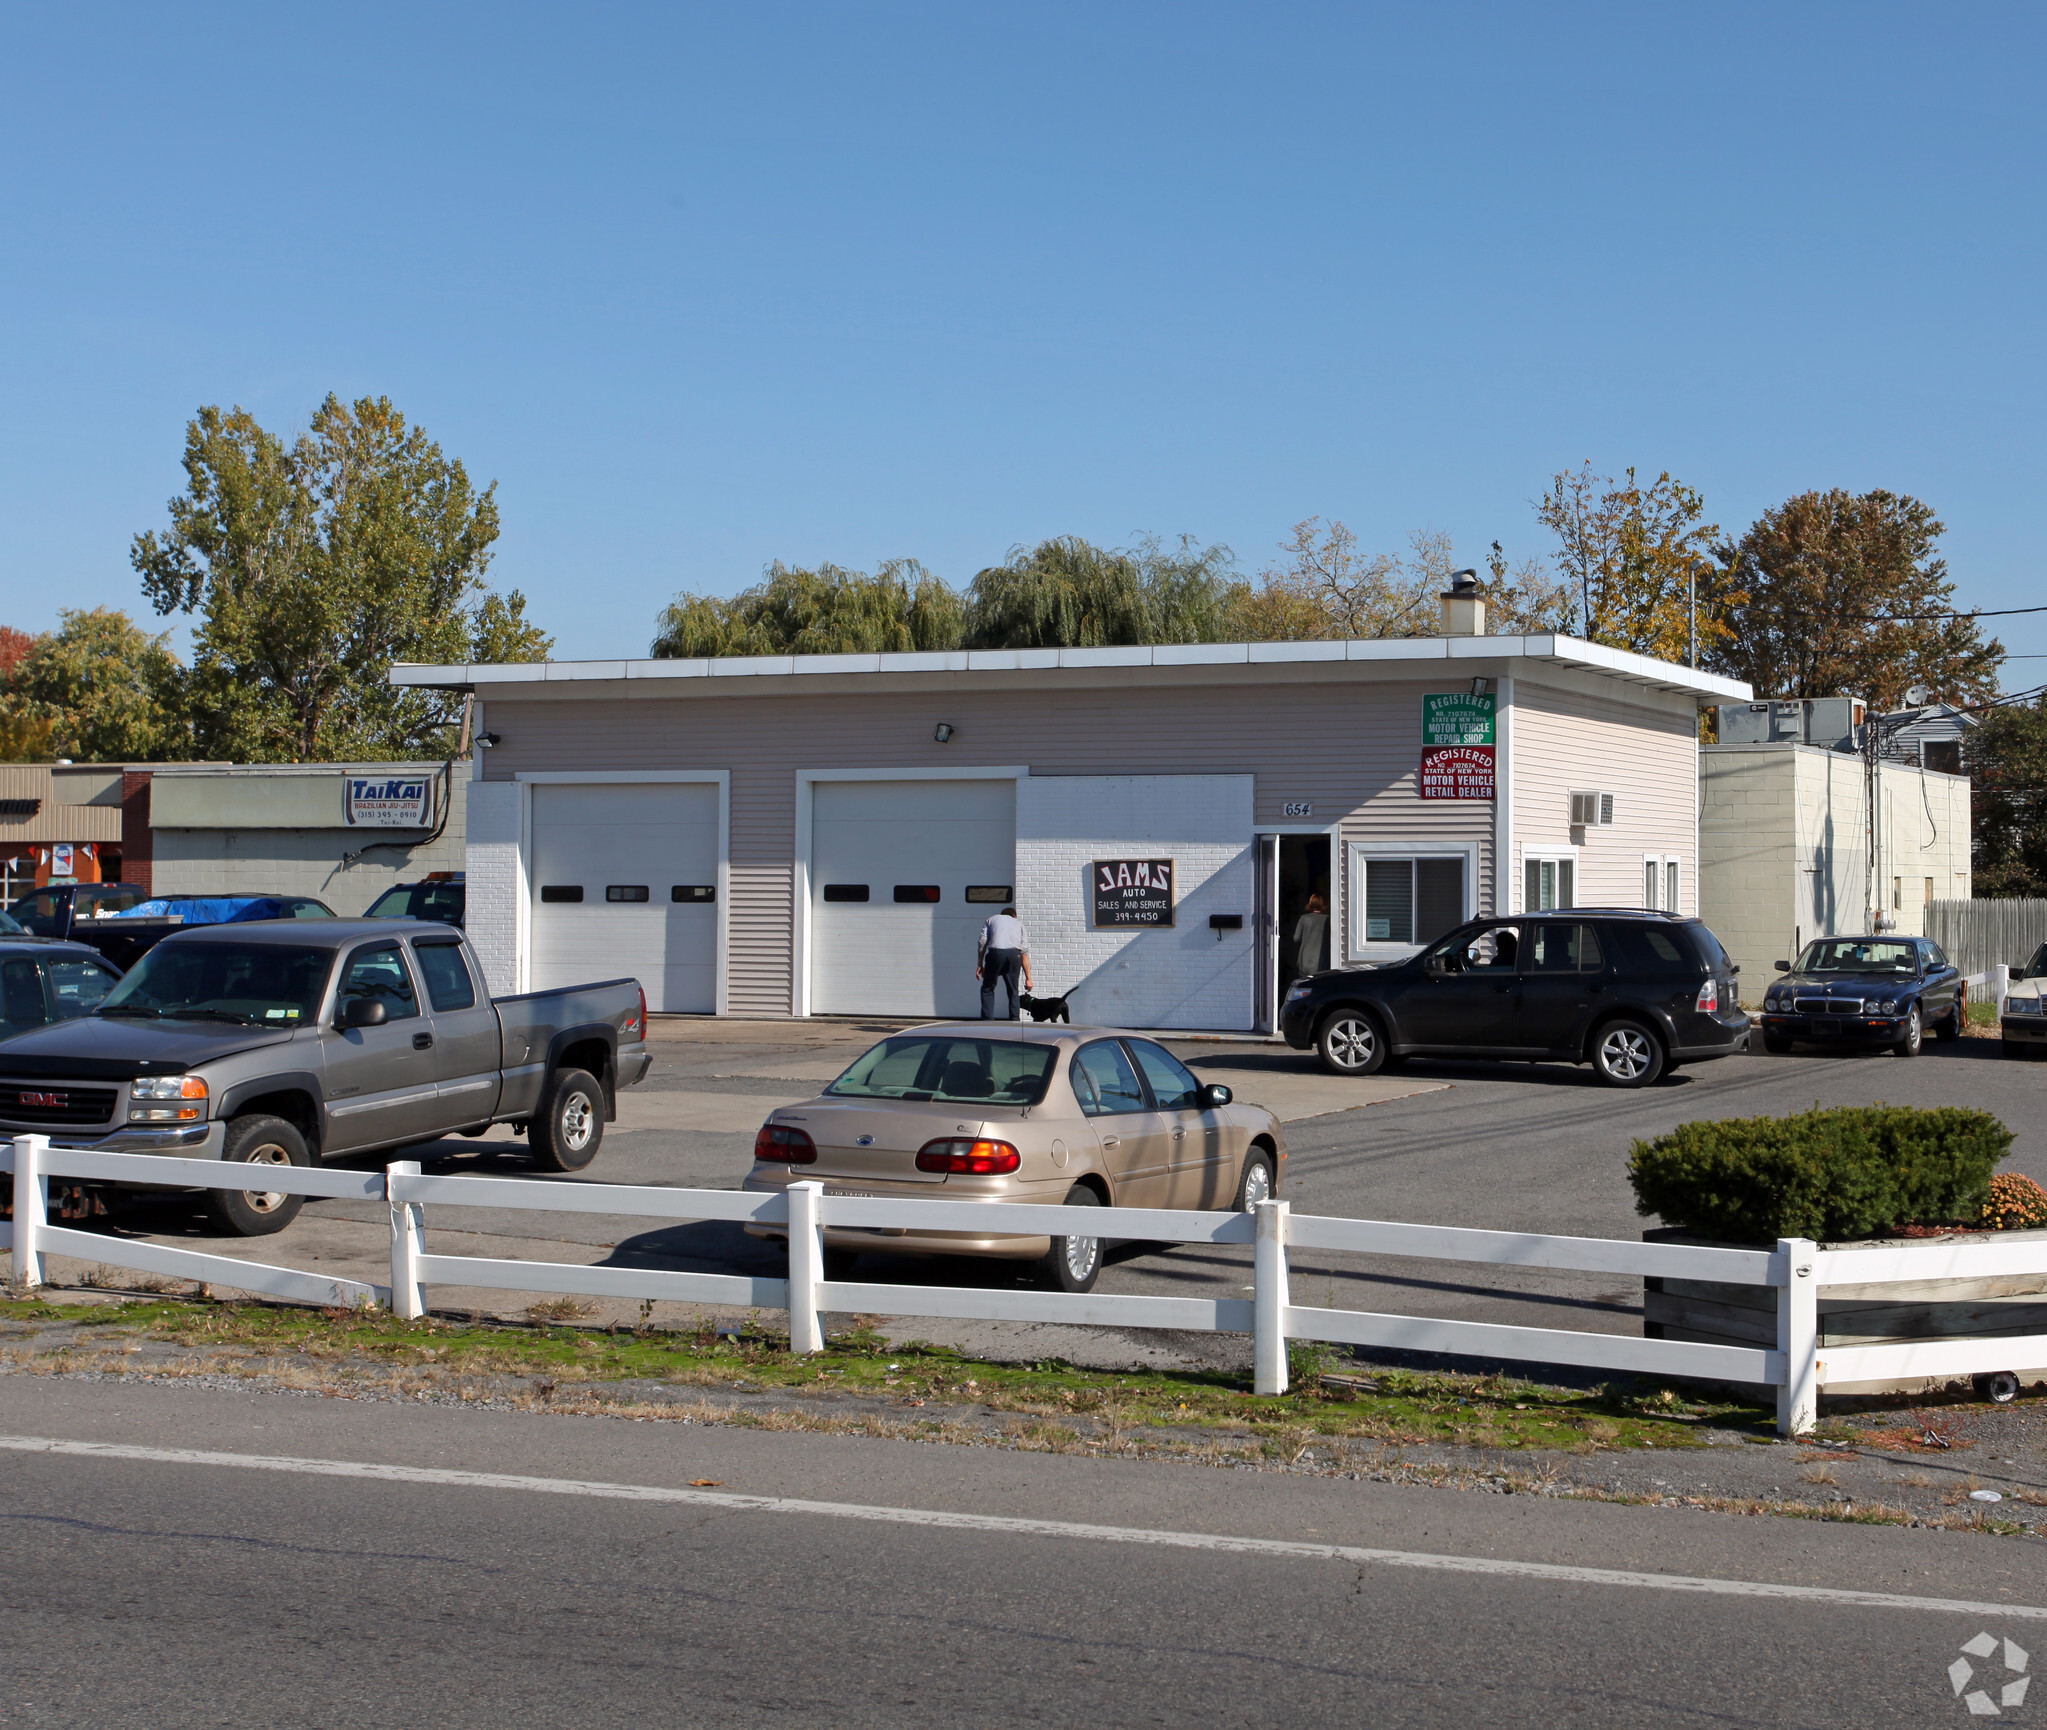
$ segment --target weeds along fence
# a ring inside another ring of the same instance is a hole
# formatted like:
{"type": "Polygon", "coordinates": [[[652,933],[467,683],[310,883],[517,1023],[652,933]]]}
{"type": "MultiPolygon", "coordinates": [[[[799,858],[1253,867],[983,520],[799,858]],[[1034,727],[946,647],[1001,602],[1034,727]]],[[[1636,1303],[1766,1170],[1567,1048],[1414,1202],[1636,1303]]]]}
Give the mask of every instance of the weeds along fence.
{"type": "Polygon", "coordinates": [[[1795,1435],[1814,1425],[1821,1381],[1960,1376],[2047,1362],[2047,1337],[1930,1341],[1819,1350],[1817,1292],[1832,1272],[1857,1285],[2047,1273],[2047,1243],[1914,1246],[1908,1250],[1828,1252],[1797,1238],[1754,1250],[1506,1232],[1295,1214],[1286,1200],[1261,1202],[1253,1212],[1199,1212],[831,1195],[815,1180],[764,1193],[425,1175],[414,1161],[369,1173],[263,1166],[260,1182],[279,1193],[385,1201],[389,1209],[391,1282],[385,1286],[51,1225],[47,1192],[52,1178],[232,1190],[250,1183],[250,1170],[215,1161],[93,1152],[26,1135],[0,1146],[0,1167],[12,1173],[13,1219],[2,1235],[19,1285],[42,1285],[49,1253],[323,1306],[387,1306],[403,1318],[423,1316],[434,1285],[738,1306],[786,1312],[792,1352],[823,1351],[822,1313],[838,1312],[1250,1334],[1259,1394],[1286,1392],[1290,1340],[1359,1345],[1775,1388],[1779,1431],[1795,1435]],[[1307,1306],[1292,1302],[1288,1257],[1295,1248],[1772,1287],[1778,1344],[1771,1349],[1307,1306]],[[1251,1247],[1254,1278],[1250,1299],[1106,1294],[868,1283],[825,1279],[822,1232],[826,1226],[1059,1236],[1108,1235],[1124,1240],[1251,1247]],[[479,1208],[761,1224],[787,1232],[787,1278],[437,1255],[427,1249],[427,1211],[479,1208]]]}
{"type": "Polygon", "coordinates": [[[1982,974],[1994,966],[2022,966],[2047,938],[2047,899],[1936,899],[1927,906],[1927,935],[1935,940],[1965,975],[1982,974]]]}

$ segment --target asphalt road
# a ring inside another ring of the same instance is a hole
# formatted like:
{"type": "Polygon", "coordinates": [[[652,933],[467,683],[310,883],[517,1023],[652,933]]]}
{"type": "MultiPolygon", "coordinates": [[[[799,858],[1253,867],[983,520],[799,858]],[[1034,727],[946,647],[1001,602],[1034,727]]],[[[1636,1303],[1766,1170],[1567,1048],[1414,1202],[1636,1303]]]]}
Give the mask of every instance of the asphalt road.
{"type": "Polygon", "coordinates": [[[343,1726],[948,1725],[1646,1725],[1915,1727],[1967,1719],[1948,1676],[1965,1643],[1990,1634],[1995,1651],[1966,1660],[1993,1689],[2030,1668],[2047,1623],[2015,1609],[2047,1604],[2047,1562],[2035,1547],[1977,1537],[1404,1490],[1382,1485],[837,1438],[13,1376],[0,1383],[0,1427],[13,1437],[589,1481],[841,1504],[1371,1549],[1387,1556],[1278,1555],[1079,1536],[556,1492],[0,1448],[0,1721],[28,1726],[336,1730],[343,1726]],[[1745,1593],[1759,1582],[1911,1599],[1881,1606],[1745,1593]],[[1539,1577],[1410,1566],[1416,1555],[1566,1570],[1539,1577]],[[1696,1577],[1704,1590],[1581,1578],[1582,1568],[1696,1577]]]}

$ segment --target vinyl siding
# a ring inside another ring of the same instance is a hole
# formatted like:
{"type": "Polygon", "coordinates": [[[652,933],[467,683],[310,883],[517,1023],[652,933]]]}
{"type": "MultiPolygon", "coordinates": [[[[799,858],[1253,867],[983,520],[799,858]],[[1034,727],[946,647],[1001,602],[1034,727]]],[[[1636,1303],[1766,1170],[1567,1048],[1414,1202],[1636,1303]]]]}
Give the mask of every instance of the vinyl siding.
{"type": "Polygon", "coordinates": [[[1632,701],[1517,679],[1513,709],[1513,842],[1518,860],[1509,862],[1511,904],[1519,909],[1519,858],[1574,847],[1569,798],[1571,791],[1605,791],[1615,795],[1615,822],[1578,831],[1576,900],[1579,905],[1635,907],[1643,904],[1642,868],[1645,854],[1680,859],[1680,910],[1695,913],[1698,906],[1697,799],[1697,716],[1690,699],[1632,701]]]}
{"type": "MultiPolygon", "coordinates": [[[[1474,844],[1478,849],[1477,907],[1491,905],[1492,804],[1421,800],[1417,792],[1422,696],[1460,683],[1439,668],[1410,680],[1050,690],[976,687],[970,678],[934,692],[727,695],[705,698],[496,698],[488,703],[488,727],[502,738],[486,763],[491,780],[547,770],[726,769],[731,773],[731,867],[728,916],[728,1005],[734,1015],[786,1015],[793,1004],[795,776],[798,769],[1028,767],[1034,775],[1253,775],[1255,826],[1340,825],[1337,878],[1348,841],[1474,844]],[[1310,803],[1308,819],[1283,817],[1284,804],[1310,803]],[[941,719],[957,730],[945,746],[931,737],[941,719]]],[[[1649,723],[1659,735],[1649,758],[1678,783],[1662,799],[1683,806],[1688,857],[1694,778],[1688,731],[1680,730],[1684,753],[1660,749],[1669,718],[1637,705],[1611,705],[1600,720],[1620,757],[1643,754],[1616,741],[1649,723]]],[[[1339,905],[1337,931],[1347,930],[1348,908],[1339,905]]]]}

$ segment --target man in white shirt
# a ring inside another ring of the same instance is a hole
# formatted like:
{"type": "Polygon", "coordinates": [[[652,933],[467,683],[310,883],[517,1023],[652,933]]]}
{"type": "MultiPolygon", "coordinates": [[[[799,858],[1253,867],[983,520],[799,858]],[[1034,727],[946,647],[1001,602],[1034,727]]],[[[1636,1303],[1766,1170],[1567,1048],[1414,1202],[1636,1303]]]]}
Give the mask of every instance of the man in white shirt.
{"type": "Polygon", "coordinates": [[[1019,1016],[1018,995],[1019,970],[1025,993],[1031,990],[1031,970],[1027,935],[1013,905],[986,920],[980,934],[976,973],[981,982],[981,1019],[996,1019],[994,1006],[998,982],[1006,986],[1008,1001],[1006,1019],[1016,1020],[1019,1016]]]}

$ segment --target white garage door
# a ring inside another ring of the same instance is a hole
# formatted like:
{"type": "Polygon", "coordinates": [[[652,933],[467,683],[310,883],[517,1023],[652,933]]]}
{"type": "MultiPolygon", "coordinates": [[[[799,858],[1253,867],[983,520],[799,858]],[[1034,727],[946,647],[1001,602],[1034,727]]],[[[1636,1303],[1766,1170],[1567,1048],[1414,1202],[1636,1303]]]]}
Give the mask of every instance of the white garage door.
{"type": "Polygon", "coordinates": [[[642,981],[651,1011],[710,1013],[716,1005],[718,842],[718,788],[711,784],[537,784],[532,791],[531,988],[538,990],[630,975],[642,981]]]}
{"type": "Polygon", "coordinates": [[[979,1014],[979,987],[974,975],[978,929],[1012,891],[1015,849],[1015,783],[1009,780],[818,782],[813,789],[810,952],[811,1004],[813,1012],[953,1017],[979,1014]]]}

